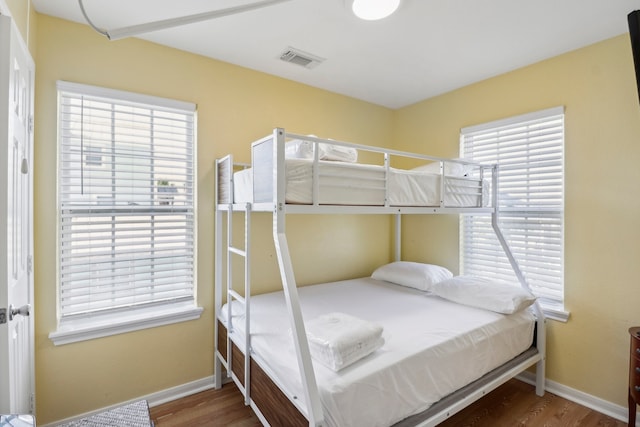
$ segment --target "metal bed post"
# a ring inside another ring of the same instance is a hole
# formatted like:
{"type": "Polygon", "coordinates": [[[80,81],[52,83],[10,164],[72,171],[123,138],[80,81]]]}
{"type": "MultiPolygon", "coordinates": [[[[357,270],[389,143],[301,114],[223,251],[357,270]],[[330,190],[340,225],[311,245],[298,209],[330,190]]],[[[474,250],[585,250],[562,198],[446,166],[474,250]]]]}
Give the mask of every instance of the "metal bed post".
{"type": "Polygon", "coordinates": [[[385,173],[384,186],[384,207],[390,207],[389,189],[389,185],[390,163],[390,155],[386,151],[383,155],[384,175],[385,173]]]}
{"type": "Polygon", "coordinates": [[[394,261],[402,261],[401,252],[401,230],[402,214],[397,212],[394,216],[394,245],[394,261]]]}
{"type": "MultiPolygon", "coordinates": [[[[394,216],[394,261],[401,261],[401,231],[402,213],[398,211],[394,216]]],[[[383,156],[383,160],[385,171],[385,186],[384,191],[385,191],[384,204],[385,208],[390,206],[389,193],[389,179],[388,179],[390,171],[390,154],[385,152],[383,156]]]]}
{"type": "MultiPolygon", "coordinates": [[[[214,198],[215,204],[215,245],[214,249],[215,253],[214,280],[215,291],[214,295],[215,301],[215,314],[220,313],[222,305],[222,238],[221,240],[223,212],[219,208],[219,195],[218,184],[220,180],[219,160],[215,162],[215,173],[216,181],[214,198]]],[[[217,390],[222,387],[222,365],[217,347],[218,345],[219,333],[218,322],[214,320],[214,341],[215,345],[214,364],[214,386],[217,390]]]]}
{"type": "Polygon", "coordinates": [[[284,171],[284,129],[275,129],[273,136],[274,173],[273,178],[274,199],[273,226],[273,237],[280,270],[289,319],[292,330],[298,365],[302,378],[302,383],[307,403],[309,427],[318,427],[324,425],[324,417],[317,384],[313,367],[303,319],[298,296],[298,292],[285,231],[285,175],[276,171],[284,171]]]}
{"type": "MultiPolygon", "coordinates": [[[[500,207],[498,203],[499,182],[498,177],[499,171],[498,164],[493,167],[492,182],[493,191],[492,198],[493,208],[491,221],[492,227],[501,246],[521,286],[530,292],[532,291],[517,261],[514,256],[502,231],[499,225],[500,207]]],[[[546,350],[546,329],[545,327],[546,319],[538,301],[536,301],[533,306],[536,317],[537,333],[536,340],[536,346],[542,357],[540,361],[536,363],[536,394],[540,396],[544,395],[545,388],[546,350]]]]}
{"type": "Polygon", "coordinates": [[[444,161],[440,161],[440,207],[443,208],[445,207],[445,192],[446,186],[445,179],[446,181],[445,174],[445,163],[444,161]]]}
{"type": "Polygon", "coordinates": [[[245,311],[245,352],[244,363],[245,405],[250,405],[251,401],[250,396],[250,363],[251,345],[250,312],[251,281],[250,270],[250,248],[251,214],[252,208],[251,203],[246,203],[245,210],[245,223],[244,256],[245,262],[244,269],[245,281],[244,285],[245,311]]]}
{"type": "MultiPolygon", "coordinates": [[[[320,203],[320,178],[319,155],[320,147],[318,142],[314,142],[312,146],[313,148],[313,155],[312,178],[312,205],[317,207],[320,203]]],[[[278,145],[277,144],[277,140],[274,140],[274,144],[278,145]]]]}
{"type": "Polygon", "coordinates": [[[228,376],[233,377],[231,335],[233,332],[232,316],[233,308],[233,299],[229,291],[232,290],[232,285],[233,277],[231,252],[233,237],[233,222],[232,224],[233,211],[232,204],[229,204],[227,214],[227,233],[226,256],[226,286],[227,308],[226,318],[227,326],[227,339],[226,348],[227,352],[226,356],[228,376]]]}

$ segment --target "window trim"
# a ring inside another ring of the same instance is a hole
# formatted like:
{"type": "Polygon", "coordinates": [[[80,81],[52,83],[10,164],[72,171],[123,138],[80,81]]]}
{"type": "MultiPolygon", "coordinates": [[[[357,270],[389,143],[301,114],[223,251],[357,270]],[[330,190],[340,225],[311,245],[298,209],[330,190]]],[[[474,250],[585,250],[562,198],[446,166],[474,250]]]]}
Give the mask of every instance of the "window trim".
{"type": "Polygon", "coordinates": [[[187,321],[200,319],[203,309],[190,303],[183,303],[180,307],[168,307],[136,309],[129,313],[115,313],[105,314],[88,319],[72,319],[59,322],[58,329],[48,335],[56,346],[130,332],[187,321]]]}
{"type": "MultiPolygon", "coordinates": [[[[193,113],[193,139],[192,143],[193,157],[193,199],[192,203],[193,215],[193,288],[192,297],[187,301],[147,306],[142,308],[138,307],[87,316],[73,316],[61,319],[60,294],[61,286],[59,274],[60,262],[60,235],[57,231],[56,252],[56,269],[57,329],[48,335],[56,346],[171,324],[199,319],[204,309],[197,305],[197,286],[198,242],[197,164],[197,122],[196,105],[192,103],[123,91],[63,81],[57,81],[57,93],[67,91],[81,93],[85,95],[109,98],[124,103],[143,103],[162,108],[178,109],[193,113]]],[[[56,228],[61,220],[61,211],[56,207],[56,228]]],[[[60,136],[56,141],[58,156],[60,152],[60,136]]],[[[61,177],[58,170],[56,178],[56,188],[61,177]]]]}
{"type": "MultiPolygon", "coordinates": [[[[460,131],[460,148],[462,156],[465,136],[498,128],[508,127],[514,125],[527,122],[531,122],[549,117],[561,115],[564,117],[565,111],[564,106],[560,106],[493,121],[463,128],[460,131]]],[[[559,321],[566,322],[570,315],[565,306],[566,299],[563,297],[562,301],[541,301],[541,307],[548,318],[559,321]]],[[[562,161],[563,167],[563,187],[562,206],[561,210],[562,214],[562,245],[564,248],[564,237],[565,231],[564,216],[565,212],[564,193],[564,187],[565,171],[564,164],[565,160],[564,155],[564,140],[562,149],[563,155],[562,161]]],[[[460,246],[464,237],[464,219],[462,216],[459,222],[460,246]]],[[[565,289],[564,272],[565,257],[563,249],[562,262],[562,286],[563,294],[565,289]]],[[[461,250],[460,257],[460,268],[464,273],[464,254],[461,250]]],[[[563,127],[563,141],[564,139],[565,127],[563,127]]],[[[519,208],[514,211],[522,211],[519,208]]]]}

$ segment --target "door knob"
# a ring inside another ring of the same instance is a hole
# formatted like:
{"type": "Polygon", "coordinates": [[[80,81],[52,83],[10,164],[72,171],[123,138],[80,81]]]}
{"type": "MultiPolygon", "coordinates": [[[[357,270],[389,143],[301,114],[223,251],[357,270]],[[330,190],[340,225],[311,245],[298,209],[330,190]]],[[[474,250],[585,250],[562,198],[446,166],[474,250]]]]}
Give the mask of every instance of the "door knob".
{"type": "Polygon", "coordinates": [[[9,321],[13,320],[14,317],[18,315],[27,316],[31,315],[30,314],[30,308],[31,310],[30,304],[27,304],[23,306],[18,308],[14,308],[13,305],[9,305],[9,321]]]}

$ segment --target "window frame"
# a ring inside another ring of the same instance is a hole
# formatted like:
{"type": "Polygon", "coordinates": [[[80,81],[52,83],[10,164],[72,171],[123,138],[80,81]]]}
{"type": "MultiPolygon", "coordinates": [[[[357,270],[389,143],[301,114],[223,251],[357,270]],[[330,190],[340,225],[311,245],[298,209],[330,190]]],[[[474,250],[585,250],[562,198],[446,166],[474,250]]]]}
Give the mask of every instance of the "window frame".
{"type": "MultiPolygon", "coordinates": [[[[190,188],[189,197],[184,197],[184,208],[170,208],[175,211],[188,212],[192,219],[184,225],[191,239],[191,246],[186,249],[187,259],[190,263],[190,288],[181,299],[167,299],[161,302],[141,305],[130,304],[124,307],[113,307],[103,312],[95,310],[85,315],[63,315],[62,304],[61,262],[62,258],[62,219],[61,189],[64,185],[61,181],[64,175],[58,166],[58,173],[56,181],[57,194],[56,223],[57,230],[56,253],[56,291],[58,324],[56,330],[48,335],[55,345],[60,345],[186,321],[199,319],[203,311],[202,307],[197,306],[197,134],[197,112],[195,104],[152,96],[94,86],[62,81],[57,81],[58,109],[57,164],[60,165],[62,144],[67,142],[63,134],[61,122],[63,118],[61,103],[64,94],[69,93],[96,99],[102,99],[114,105],[141,106],[152,111],[175,110],[185,114],[191,121],[192,137],[184,141],[191,157],[187,158],[190,163],[189,182],[190,188]]],[[[80,163],[89,168],[103,168],[103,162],[109,154],[92,152],[95,147],[88,145],[86,151],[79,156],[80,163]]],[[[139,208],[142,212],[152,216],[167,208],[166,206],[154,207],[150,206],[139,208]]],[[[118,209],[115,199],[110,206],[106,206],[106,211],[112,212],[112,218],[123,214],[118,209]]],[[[156,228],[149,226],[148,236],[153,240],[157,233],[156,228]]],[[[88,208],[81,205],[77,211],[82,212],[88,208]]],[[[153,162],[154,157],[150,148],[149,159],[153,162]]],[[[111,219],[113,224],[119,224],[118,219],[111,219]]],[[[112,242],[111,249],[114,253],[116,246],[112,242]]],[[[66,208],[67,212],[74,212],[74,208],[66,208]]],[[[151,124],[149,129],[155,129],[155,124],[151,124]]],[[[119,192],[112,190],[116,197],[119,192]]],[[[153,198],[153,188],[149,191],[153,198]]],[[[111,130],[112,137],[116,130],[111,130]]],[[[117,167],[117,163],[111,167],[117,167]]]]}
{"type": "MultiPolygon", "coordinates": [[[[514,230],[522,231],[523,224],[534,218],[535,229],[524,237],[513,237],[512,245],[539,238],[535,243],[534,253],[525,259],[518,259],[518,253],[513,253],[526,278],[528,268],[530,272],[529,283],[533,277],[538,283],[532,289],[539,297],[542,309],[547,317],[564,322],[570,315],[565,308],[564,257],[565,167],[564,140],[565,136],[564,107],[561,106],[463,128],[460,132],[460,156],[477,161],[498,163],[498,177],[500,181],[500,156],[507,159],[502,163],[505,175],[532,172],[532,177],[523,178],[511,177],[504,178],[505,182],[536,186],[535,175],[539,175],[538,187],[547,177],[545,167],[549,167],[554,175],[549,193],[541,196],[533,190],[524,192],[521,200],[510,201],[502,197],[499,219],[506,241],[510,242],[508,220],[514,221],[514,230]],[[536,256],[548,252],[560,253],[551,259],[548,271],[555,271],[547,284],[536,275],[535,268],[529,266],[542,261],[534,261],[536,256]],[[550,142],[545,141],[544,154],[537,153],[536,138],[545,139],[546,135],[539,137],[544,131],[536,132],[536,126],[553,126],[554,121],[561,121],[561,131],[549,130],[550,142]],[[491,155],[484,151],[475,157],[466,152],[465,147],[471,147],[477,150],[496,150],[491,155]],[[549,151],[553,168],[546,163],[547,147],[549,151]],[[525,161],[517,158],[530,156],[538,159],[525,161]],[[499,143],[506,140],[504,147],[498,148],[499,143]],[[473,137],[481,141],[474,146],[473,137]],[[544,247],[540,247],[540,239],[544,239],[544,247]],[[518,146],[526,146],[525,150],[518,150],[518,146]],[[531,202],[538,196],[540,202],[531,202]],[[501,136],[514,132],[506,138],[501,136]],[[543,237],[535,236],[536,231],[543,237]],[[560,170],[560,179],[556,176],[560,170]],[[561,296],[549,296],[555,293],[561,296]],[[492,140],[492,133],[496,135],[492,140]]],[[[467,266],[465,256],[477,249],[467,239],[471,239],[474,233],[482,240],[486,251],[495,253],[495,274],[483,269],[481,274],[504,280],[510,273],[505,268],[509,263],[499,244],[489,244],[495,237],[493,230],[489,231],[491,219],[479,216],[475,230],[466,227],[473,227],[473,215],[461,215],[459,222],[460,244],[460,274],[479,274],[483,261],[480,257],[467,266]]],[[[527,252],[527,246],[523,245],[518,251],[527,252]]],[[[493,262],[487,262],[486,268],[493,262]]],[[[523,191],[519,188],[513,191],[523,191]]]]}

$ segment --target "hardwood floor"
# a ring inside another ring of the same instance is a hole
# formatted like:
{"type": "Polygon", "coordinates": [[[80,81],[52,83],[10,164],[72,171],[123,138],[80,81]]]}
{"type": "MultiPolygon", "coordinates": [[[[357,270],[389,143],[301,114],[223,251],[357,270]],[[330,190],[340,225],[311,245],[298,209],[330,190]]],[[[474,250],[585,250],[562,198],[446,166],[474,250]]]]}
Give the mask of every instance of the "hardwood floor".
{"type": "MultiPolygon", "coordinates": [[[[565,427],[623,427],[627,424],[547,392],[542,398],[535,395],[534,387],[517,380],[512,380],[439,425],[439,427],[513,427],[517,426],[548,427],[560,426],[565,427]]],[[[151,408],[150,412],[156,427],[226,426],[235,427],[257,427],[261,425],[258,419],[250,408],[244,405],[242,396],[234,384],[227,384],[220,390],[211,390],[151,408]]]]}
{"type": "Polygon", "coordinates": [[[208,426],[257,427],[262,425],[257,417],[249,407],[244,405],[243,397],[241,393],[233,383],[228,383],[219,390],[209,390],[155,407],[150,408],[150,415],[156,427],[185,427],[208,426]]]}
{"type": "Polygon", "coordinates": [[[517,426],[548,427],[568,427],[572,426],[587,427],[597,426],[604,427],[626,427],[626,423],[597,412],[548,392],[542,397],[538,397],[533,386],[514,379],[500,387],[439,425],[439,427],[513,427],[517,426]]]}

